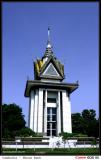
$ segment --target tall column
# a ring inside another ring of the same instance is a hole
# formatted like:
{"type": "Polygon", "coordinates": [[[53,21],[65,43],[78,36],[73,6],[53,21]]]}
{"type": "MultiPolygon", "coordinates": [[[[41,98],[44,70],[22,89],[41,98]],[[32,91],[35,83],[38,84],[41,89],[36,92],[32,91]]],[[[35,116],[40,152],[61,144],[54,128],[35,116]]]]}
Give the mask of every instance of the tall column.
{"type": "Polygon", "coordinates": [[[71,113],[71,106],[70,97],[68,96],[68,92],[66,92],[67,104],[68,108],[67,106],[67,112],[68,126],[68,132],[71,133],[72,133],[72,126],[71,113]]]}
{"type": "Polygon", "coordinates": [[[43,89],[39,89],[39,99],[38,112],[38,133],[42,133],[43,125],[43,89]]]}
{"type": "Polygon", "coordinates": [[[30,109],[29,122],[29,128],[33,130],[34,118],[33,119],[34,115],[34,93],[33,89],[30,93],[30,105],[29,103],[30,107],[29,105],[30,109]]]}
{"type": "Polygon", "coordinates": [[[57,132],[58,136],[60,132],[61,134],[61,118],[60,105],[60,91],[58,91],[58,98],[57,111],[57,132]]]}
{"type": "Polygon", "coordinates": [[[44,133],[46,136],[47,132],[47,90],[45,90],[45,100],[44,113],[44,133]]]}
{"type": "Polygon", "coordinates": [[[35,103],[34,116],[34,132],[37,132],[38,131],[37,127],[39,126],[37,126],[38,120],[38,90],[36,89],[35,99],[35,103]]]}
{"type": "Polygon", "coordinates": [[[62,101],[63,107],[62,105],[63,109],[63,132],[66,132],[71,133],[72,132],[71,129],[71,115],[70,108],[71,108],[68,96],[67,95],[66,91],[62,91],[62,101]]]}

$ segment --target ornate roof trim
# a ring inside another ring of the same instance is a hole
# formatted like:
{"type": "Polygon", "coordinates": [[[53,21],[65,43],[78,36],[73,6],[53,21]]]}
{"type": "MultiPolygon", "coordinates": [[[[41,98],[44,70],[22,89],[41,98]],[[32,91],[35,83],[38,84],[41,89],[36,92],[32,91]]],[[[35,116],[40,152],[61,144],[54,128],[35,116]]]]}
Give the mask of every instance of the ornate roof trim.
{"type": "Polygon", "coordinates": [[[49,64],[51,62],[53,64],[57,71],[64,80],[64,75],[62,75],[60,70],[57,64],[55,59],[51,56],[50,56],[46,62],[47,63],[43,64],[42,68],[41,68],[39,76],[40,75],[41,76],[43,72],[44,72],[46,68],[49,64]]]}

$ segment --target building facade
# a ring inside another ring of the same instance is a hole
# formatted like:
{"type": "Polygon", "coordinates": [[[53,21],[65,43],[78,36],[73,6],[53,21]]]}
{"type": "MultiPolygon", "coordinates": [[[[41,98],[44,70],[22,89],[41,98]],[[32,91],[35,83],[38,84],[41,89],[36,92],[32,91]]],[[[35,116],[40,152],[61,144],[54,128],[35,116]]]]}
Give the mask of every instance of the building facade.
{"type": "Polygon", "coordinates": [[[42,58],[38,59],[34,62],[33,61],[34,71],[34,76],[35,80],[27,80],[26,84],[25,93],[25,97],[29,97],[29,120],[28,124],[29,128],[33,130],[35,132],[43,135],[44,136],[58,136],[59,134],[60,133],[65,132],[72,133],[71,111],[71,107],[70,96],[71,93],[78,88],[78,83],[65,83],[63,82],[64,76],[64,66],[55,56],[53,52],[52,47],[50,40],[50,29],[48,29],[48,38],[46,50],[42,58]]]}

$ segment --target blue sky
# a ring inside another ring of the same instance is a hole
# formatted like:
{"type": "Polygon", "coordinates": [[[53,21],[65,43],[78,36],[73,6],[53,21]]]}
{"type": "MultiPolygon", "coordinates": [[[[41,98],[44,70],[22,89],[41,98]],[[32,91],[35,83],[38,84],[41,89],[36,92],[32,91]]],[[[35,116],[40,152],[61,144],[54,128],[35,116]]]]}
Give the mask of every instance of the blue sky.
{"type": "Polygon", "coordinates": [[[28,120],[28,115],[29,99],[24,97],[24,94],[27,77],[28,75],[30,80],[34,80],[34,73],[33,62],[37,58],[41,58],[44,54],[46,48],[47,38],[47,29],[49,25],[51,29],[51,42],[53,46],[53,51],[55,55],[64,65],[66,79],[63,81],[69,83],[75,83],[78,79],[80,87],[76,91],[71,94],[71,109],[72,113],[80,112],[84,109],[92,109],[96,110],[97,118],[99,114],[99,9],[98,2],[47,2],[3,2],[2,5],[2,76],[3,80],[2,85],[3,94],[2,99],[2,103],[15,103],[22,107],[22,111],[25,116],[26,123],[28,120]]]}

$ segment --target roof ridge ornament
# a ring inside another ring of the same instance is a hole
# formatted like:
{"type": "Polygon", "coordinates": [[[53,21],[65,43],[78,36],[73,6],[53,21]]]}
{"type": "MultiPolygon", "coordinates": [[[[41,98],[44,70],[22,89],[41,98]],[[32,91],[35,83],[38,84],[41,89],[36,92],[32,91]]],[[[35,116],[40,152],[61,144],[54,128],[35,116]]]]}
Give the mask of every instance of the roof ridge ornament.
{"type": "Polygon", "coordinates": [[[43,57],[41,58],[44,59],[47,61],[47,57],[48,58],[51,56],[55,58],[53,54],[53,50],[52,52],[53,48],[52,44],[51,46],[50,37],[50,27],[48,27],[48,33],[47,31],[48,35],[47,44],[45,53],[43,57]]]}
{"type": "Polygon", "coordinates": [[[50,27],[48,27],[48,42],[50,42],[50,27]]]}
{"type": "Polygon", "coordinates": [[[47,48],[52,48],[50,40],[50,27],[48,27],[48,39],[47,44],[47,48]]]}

